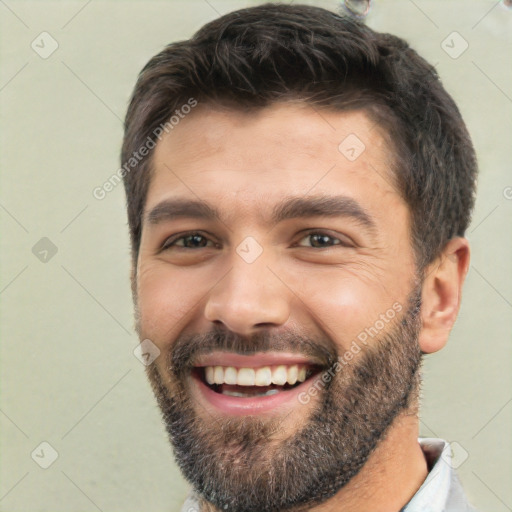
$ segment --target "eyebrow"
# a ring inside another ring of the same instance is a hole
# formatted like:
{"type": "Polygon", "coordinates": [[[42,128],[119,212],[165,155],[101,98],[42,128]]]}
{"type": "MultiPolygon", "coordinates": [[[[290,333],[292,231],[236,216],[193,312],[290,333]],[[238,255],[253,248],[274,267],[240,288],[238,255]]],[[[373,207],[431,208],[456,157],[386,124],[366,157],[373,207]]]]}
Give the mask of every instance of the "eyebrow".
{"type": "Polygon", "coordinates": [[[179,218],[191,218],[208,220],[212,220],[218,217],[218,211],[205,202],[197,200],[181,199],[168,199],[159,203],[147,213],[146,219],[149,224],[158,224],[162,222],[169,221],[179,218]]]}
{"type": "Polygon", "coordinates": [[[351,218],[374,232],[376,225],[370,214],[355,200],[349,196],[337,196],[290,197],[284,200],[274,208],[272,219],[273,225],[288,219],[319,216],[332,217],[344,217],[351,218]]]}
{"type": "MultiPolygon", "coordinates": [[[[355,200],[350,196],[332,196],[290,197],[284,199],[274,207],[271,219],[272,226],[285,220],[321,216],[333,218],[338,217],[345,217],[353,219],[371,231],[375,231],[376,225],[370,214],[355,200]]],[[[165,200],[159,203],[147,213],[146,218],[147,222],[154,225],[162,222],[174,220],[180,218],[191,218],[203,220],[212,220],[220,218],[219,212],[205,201],[178,198],[165,200]]]]}

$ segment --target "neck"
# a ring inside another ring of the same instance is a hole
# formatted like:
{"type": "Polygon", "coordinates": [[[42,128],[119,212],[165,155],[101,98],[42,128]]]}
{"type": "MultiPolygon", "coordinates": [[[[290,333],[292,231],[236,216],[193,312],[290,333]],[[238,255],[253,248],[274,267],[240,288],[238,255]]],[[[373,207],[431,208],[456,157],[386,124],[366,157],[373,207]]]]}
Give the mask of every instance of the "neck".
{"type": "MultiPolygon", "coordinates": [[[[363,510],[372,510],[372,512],[383,512],[398,511],[409,502],[427,477],[428,471],[426,461],[418,441],[418,419],[415,413],[406,412],[396,418],[386,434],[385,438],[381,440],[360,472],[334,496],[319,505],[306,508],[310,512],[359,512],[363,510]]],[[[211,504],[203,501],[200,508],[201,512],[219,512],[211,504]]]]}
{"type": "Polygon", "coordinates": [[[416,415],[409,415],[405,413],[395,419],[384,439],[382,439],[360,472],[334,496],[325,502],[309,509],[312,512],[357,512],[363,510],[372,510],[372,512],[383,512],[398,511],[408,503],[426,479],[428,472],[427,464],[424,455],[418,442],[418,420],[416,415]]]}

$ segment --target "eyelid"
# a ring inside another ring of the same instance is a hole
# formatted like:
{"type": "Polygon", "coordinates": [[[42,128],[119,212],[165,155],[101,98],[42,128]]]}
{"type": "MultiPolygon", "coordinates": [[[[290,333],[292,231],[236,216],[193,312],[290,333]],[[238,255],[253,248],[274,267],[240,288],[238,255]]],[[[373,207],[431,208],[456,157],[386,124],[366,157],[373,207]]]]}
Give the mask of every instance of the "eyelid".
{"type": "Polygon", "coordinates": [[[298,247],[306,247],[308,246],[299,245],[298,243],[307,237],[315,234],[320,235],[327,236],[335,240],[337,240],[341,243],[337,243],[325,248],[330,248],[338,246],[345,247],[355,247],[356,245],[354,241],[348,236],[343,234],[338,233],[334,233],[328,230],[324,229],[314,228],[310,228],[310,229],[303,231],[296,245],[298,247]]]}
{"type": "Polygon", "coordinates": [[[203,236],[205,238],[209,241],[214,242],[212,243],[216,246],[220,245],[213,239],[212,235],[205,231],[197,230],[189,230],[191,231],[186,231],[174,234],[166,237],[164,241],[161,245],[159,250],[162,251],[170,248],[173,244],[179,240],[190,236],[197,235],[203,236]]]}

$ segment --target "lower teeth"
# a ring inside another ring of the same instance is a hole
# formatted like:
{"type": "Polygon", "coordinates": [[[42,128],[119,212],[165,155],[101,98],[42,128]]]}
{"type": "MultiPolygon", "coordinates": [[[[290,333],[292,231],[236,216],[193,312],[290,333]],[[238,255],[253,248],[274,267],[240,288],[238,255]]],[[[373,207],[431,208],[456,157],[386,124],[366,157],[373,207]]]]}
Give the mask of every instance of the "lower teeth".
{"type": "Polygon", "coordinates": [[[255,393],[245,393],[236,391],[224,390],[221,393],[224,395],[232,396],[237,397],[251,397],[268,396],[273,395],[278,393],[280,391],[277,389],[271,389],[263,393],[253,394],[255,393]]]}

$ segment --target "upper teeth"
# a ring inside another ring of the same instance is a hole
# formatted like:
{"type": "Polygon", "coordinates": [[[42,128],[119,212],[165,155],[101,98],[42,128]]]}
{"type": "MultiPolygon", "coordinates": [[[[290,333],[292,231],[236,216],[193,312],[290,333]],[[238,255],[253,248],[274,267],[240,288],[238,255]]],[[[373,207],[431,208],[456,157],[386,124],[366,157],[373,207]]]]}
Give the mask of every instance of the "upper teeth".
{"type": "Polygon", "coordinates": [[[296,383],[305,381],[307,369],[305,365],[289,365],[267,366],[256,368],[245,367],[241,368],[218,366],[209,366],[205,367],[205,377],[208,384],[226,384],[246,386],[268,386],[272,384],[279,385],[283,385],[287,383],[291,385],[296,383]]]}

